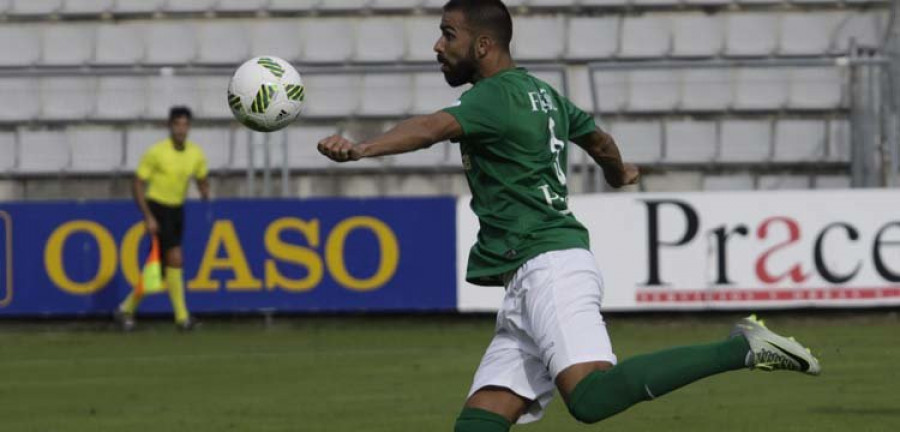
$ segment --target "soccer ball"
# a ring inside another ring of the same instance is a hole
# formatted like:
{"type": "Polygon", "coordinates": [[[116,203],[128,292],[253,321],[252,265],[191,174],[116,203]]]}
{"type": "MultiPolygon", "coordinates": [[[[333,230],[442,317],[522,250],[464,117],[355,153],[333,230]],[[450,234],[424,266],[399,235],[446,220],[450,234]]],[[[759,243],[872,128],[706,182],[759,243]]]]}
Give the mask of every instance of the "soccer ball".
{"type": "Polygon", "coordinates": [[[288,62],[273,56],[264,56],[254,58],[242,64],[235,72],[228,87],[228,103],[236,119],[246,126],[256,131],[265,132],[272,132],[283,128],[295,120],[300,113],[305,97],[305,89],[300,75],[288,62]]]}

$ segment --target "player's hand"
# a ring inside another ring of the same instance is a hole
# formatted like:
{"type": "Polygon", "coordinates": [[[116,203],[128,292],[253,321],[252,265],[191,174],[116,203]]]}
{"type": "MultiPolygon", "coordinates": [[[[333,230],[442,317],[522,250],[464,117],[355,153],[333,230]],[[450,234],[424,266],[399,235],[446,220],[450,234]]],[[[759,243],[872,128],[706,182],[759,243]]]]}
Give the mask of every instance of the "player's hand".
{"type": "Polygon", "coordinates": [[[155,236],[159,230],[159,226],[157,221],[151,216],[145,219],[145,227],[147,232],[151,235],[155,236]]]}
{"type": "Polygon", "coordinates": [[[630,163],[623,163],[624,170],[623,171],[622,185],[632,185],[638,183],[640,176],[640,172],[639,168],[635,165],[630,163]]]}
{"type": "Polygon", "coordinates": [[[327,157],[337,162],[355,161],[361,159],[361,153],[356,144],[339,135],[334,135],[321,140],[318,144],[318,151],[327,157]]]}

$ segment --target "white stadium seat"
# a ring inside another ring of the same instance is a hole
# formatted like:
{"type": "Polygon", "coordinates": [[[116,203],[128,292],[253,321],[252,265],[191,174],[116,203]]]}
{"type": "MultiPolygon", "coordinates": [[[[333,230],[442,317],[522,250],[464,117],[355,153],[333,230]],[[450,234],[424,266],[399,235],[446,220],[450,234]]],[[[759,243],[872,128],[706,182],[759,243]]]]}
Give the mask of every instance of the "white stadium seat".
{"type": "Polygon", "coordinates": [[[40,95],[42,102],[42,111],[40,117],[45,120],[65,120],[69,121],[84,120],[92,113],[93,107],[92,102],[95,98],[97,90],[97,82],[95,77],[46,77],[41,79],[41,90],[40,95]]]}
{"type": "Polygon", "coordinates": [[[809,176],[791,175],[763,175],[758,178],[757,190],[805,190],[810,189],[810,182],[811,178],[809,176]]]}
{"type": "Polygon", "coordinates": [[[670,70],[659,69],[657,70],[637,70],[628,73],[628,95],[627,112],[670,112],[678,105],[680,96],[679,75],[670,70]]]}
{"type": "Polygon", "coordinates": [[[0,104],[0,121],[11,122],[28,121],[34,119],[38,115],[40,108],[39,85],[37,80],[32,78],[5,78],[0,78],[0,94],[3,97],[4,103],[0,104]]]}
{"type": "Polygon", "coordinates": [[[638,5],[659,6],[669,6],[676,5],[680,4],[681,0],[632,0],[632,4],[638,5]]]}
{"type": "Polygon", "coordinates": [[[667,56],[671,50],[671,25],[670,14],[655,14],[635,17],[625,17],[622,24],[622,36],[620,56],[628,58],[654,58],[667,56]]]}
{"type": "Polygon", "coordinates": [[[615,139],[622,153],[623,159],[636,163],[655,163],[660,161],[662,148],[662,129],[659,121],[624,121],[613,123],[610,132],[615,139]]]}
{"type": "Polygon", "coordinates": [[[754,190],[754,180],[752,176],[739,174],[737,175],[713,175],[705,176],[703,180],[703,191],[727,191],[750,190],[754,190]]]}
{"type": "Polygon", "coordinates": [[[323,0],[270,0],[266,7],[267,10],[277,12],[298,12],[311,10],[315,5],[319,4],[323,0]]]}
{"type": "Polygon", "coordinates": [[[35,63],[39,59],[41,48],[40,38],[37,29],[34,25],[11,24],[3,23],[0,27],[0,66],[29,66],[35,63]]]}
{"type": "Polygon", "coordinates": [[[516,36],[512,43],[512,51],[513,57],[519,60],[556,60],[562,56],[565,43],[565,24],[562,17],[522,17],[515,19],[516,36]]]}
{"type": "Polygon", "coordinates": [[[777,48],[780,16],[770,13],[728,13],[725,24],[726,32],[725,54],[729,56],[741,57],[746,56],[767,56],[773,53],[777,48]]]}
{"type": "Polygon", "coordinates": [[[831,49],[837,53],[847,53],[851,45],[851,39],[858,46],[873,48],[879,47],[887,30],[889,15],[886,10],[881,12],[872,12],[856,13],[849,16],[848,19],[840,24],[835,31],[834,37],[834,44],[831,49]]]}
{"type": "Polygon", "coordinates": [[[355,60],[359,62],[398,62],[404,57],[404,25],[402,19],[392,18],[373,17],[362,20],[357,27],[355,53],[355,60]]]}
{"type": "Polygon", "coordinates": [[[16,134],[12,132],[0,132],[0,158],[0,173],[5,173],[16,167],[16,156],[17,152],[16,147],[16,134]]]}
{"type": "Polygon", "coordinates": [[[372,73],[364,76],[362,80],[362,98],[359,115],[379,117],[386,116],[401,116],[408,113],[412,104],[411,90],[412,86],[412,74],[376,74],[372,73]]]}
{"type": "Polygon", "coordinates": [[[255,12],[265,10],[268,2],[268,0],[219,0],[215,6],[216,11],[221,12],[255,12]]]}
{"type": "Polygon", "coordinates": [[[89,173],[102,172],[107,173],[117,171],[123,165],[124,145],[124,132],[112,128],[96,126],[92,127],[69,127],[66,132],[72,152],[72,160],[71,169],[75,172],[89,173]]]}
{"type": "Polygon", "coordinates": [[[784,13],[781,22],[781,41],[779,55],[822,55],[831,51],[831,46],[837,26],[846,16],[843,12],[808,12],[804,11],[799,13],[784,13]]]}
{"type": "Polygon", "coordinates": [[[550,70],[539,70],[537,71],[529,71],[529,74],[548,84],[549,85],[562,95],[566,96],[566,90],[563,85],[564,71],[550,70]]]}
{"type": "Polygon", "coordinates": [[[146,56],[143,63],[154,65],[181,65],[189,63],[196,58],[197,50],[195,26],[190,22],[170,21],[161,21],[147,26],[145,34],[146,48],[146,56]]]}
{"type": "Polygon", "coordinates": [[[217,2],[219,0],[170,0],[166,3],[165,10],[166,12],[175,13],[199,13],[211,11],[217,2]]]}
{"type": "Polygon", "coordinates": [[[836,189],[847,189],[851,188],[851,178],[846,175],[823,175],[814,177],[814,189],[825,189],[829,190],[836,189]]]}
{"type": "Polygon", "coordinates": [[[845,77],[848,71],[834,67],[824,68],[796,68],[791,71],[790,86],[790,92],[788,100],[789,107],[795,109],[836,109],[844,105],[843,91],[848,81],[845,77]]]}
{"type": "Polygon", "coordinates": [[[334,127],[326,126],[305,126],[292,127],[287,129],[288,147],[287,146],[288,154],[287,159],[290,167],[298,169],[319,169],[333,167],[336,165],[320,154],[317,149],[317,144],[320,140],[337,132],[334,127]]]}
{"type": "Polygon", "coordinates": [[[615,56],[618,52],[620,17],[575,17],[571,18],[567,27],[567,47],[566,58],[576,60],[586,60],[605,59],[615,56]]]}
{"type": "MultiPolygon", "coordinates": [[[[446,142],[441,142],[433,145],[432,147],[409,153],[397,155],[392,158],[392,162],[394,166],[403,167],[430,168],[445,166],[450,165],[449,151],[450,143],[446,142]]],[[[457,162],[454,159],[453,163],[457,162]]]]}
{"type": "Polygon", "coordinates": [[[593,77],[596,93],[595,95],[596,99],[595,103],[596,109],[600,112],[618,112],[624,109],[627,101],[628,89],[627,73],[620,71],[598,71],[593,73],[593,77]]]}
{"type": "Polygon", "coordinates": [[[682,90],[681,110],[690,111],[720,111],[730,108],[733,103],[733,88],[732,71],[728,69],[713,68],[705,69],[686,69],[681,72],[682,90]]]}
{"type": "Polygon", "coordinates": [[[9,8],[11,7],[12,3],[13,0],[0,0],[0,14],[6,13],[9,8]]]}
{"type": "Polygon", "coordinates": [[[632,0],[581,0],[581,5],[588,6],[624,6],[630,3],[632,0]]]}
{"type": "MultiPolygon", "coordinates": [[[[168,118],[168,114],[171,107],[177,105],[184,105],[193,108],[197,100],[196,93],[197,89],[193,77],[177,76],[154,76],[147,78],[148,91],[147,94],[147,116],[151,119],[163,120],[168,118]]],[[[226,98],[227,93],[223,93],[223,98],[226,98]]]]}
{"type": "Polygon", "coordinates": [[[317,10],[342,11],[356,11],[364,8],[370,0],[327,0],[320,2],[317,6],[317,10]]]}
{"type": "Polygon", "coordinates": [[[446,82],[442,74],[438,73],[418,73],[413,75],[413,101],[411,114],[429,114],[453,105],[457,101],[463,90],[461,87],[455,88],[450,87],[446,82]]]}
{"type": "Polygon", "coordinates": [[[236,20],[218,20],[199,23],[197,34],[199,45],[199,50],[197,62],[203,64],[239,64],[251,57],[249,42],[247,37],[246,24],[236,20]]]}
{"type": "Polygon", "coordinates": [[[93,62],[98,65],[132,65],[139,62],[144,58],[145,50],[143,40],[143,26],[130,23],[128,24],[100,24],[96,26],[96,43],[93,62]]]}
{"type": "Polygon", "coordinates": [[[376,10],[403,10],[415,8],[422,4],[423,0],[372,0],[368,6],[376,10]]]}
{"type": "Polygon", "coordinates": [[[827,143],[827,123],[819,120],[779,120],[775,127],[775,138],[774,161],[779,162],[817,162],[825,158],[827,143]]]}
{"type": "Polygon", "coordinates": [[[672,163],[700,163],[709,162],[715,159],[717,141],[717,127],[715,122],[709,121],[701,121],[683,120],[681,121],[668,121],[665,125],[665,140],[666,144],[665,161],[672,163]]]}
{"type": "Polygon", "coordinates": [[[210,170],[219,170],[228,168],[230,162],[231,152],[231,144],[230,129],[223,127],[193,127],[189,134],[188,139],[202,148],[207,159],[207,165],[210,170]]]}
{"type": "Polygon", "coordinates": [[[43,27],[42,54],[41,64],[50,66],[82,65],[90,60],[93,53],[95,31],[93,25],[75,24],[56,24],[43,27]]]}
{"type": "Polygon", "coordinates": [[[34,16],[47,15],[59,12],[62,6],[63,0],[13,0],[11,7],[7,13],[12,16],[34,16]]]}
{"type": "Polygon", "coordinates": [[[688,5],[724,5],[731,4],[733,0],[684,0],[684,3],[688,5]]]}
{"type": "Polygon", "coordinates": [[[305,84],[307,94],[304,109],[304,116],[313,117],[343,117],[355,114],[359,108],[361,84],[359,75],[342,75],[306,75],[305,84]]]}
{"type": "Polygon", "coordinates": [[[851,158],[852,144],[851,128],[849,121],[845,119],[835,119],[828,122],[828,160],[836,162],[849,162],[851,158]]]}
{"type": "Polygon", "coordinates": [[[121,77],[112,76],[108,77],[99,77],[97,97],[94,117],[98,119],[111,120],[131,120],[142,117],[145,112],[145,108],[147,93],[145,79],[138,77],[121,77]]]}
{"type": "Polygon", "coordinates": [[[194,85],[198,96],[197,105],[197,117],[208,119],[230,119],[232,116],[231,111],[226,101],[227,97],[227,91],[230,80],[229,76],[199,76],[194,78],[194,85]]]}
{"type": "Polygon", "coordinates": [[[69,0],[63,2],[60,12],[67,15],[77,15],[100,14],[112,11],[114,0],[69,0]]]}
{"type": "Polygon", "coordinates": [[[526,2],[529,7],[557,7],[574,6],[576,3],[576,1],[570,0],[523,0],[523,2],[526,2]]]}
{"type": "Polygon", "coordinates": [[[249,30],[250,50],[254,55],[273,55],[290,62],[298,62],[301,58],[302,46],[301,39],[301,26],[297,20],[289,19],[256,19],[247,24],[249,30]]]}
{"type": "Polygon", "coordinates": [[[301,24],[303,35],[301,42],[303,46],[303,55],[302,62],[319,63],[342,63],[350,60],[353,54],[355,35],[354,23],[351,19],[339,18],[318,18],[314,19],[304,19],[301,24]]]}
{"type": "Polygon", "coordinates": [[[586,112],[593,113],[595,110],[593,98],[591,91],[591,75],[589,69],[584,66],[576,66],[574,65],[567,68],[566,73],[568,92],[567,96],[572,103],[586,112]]]}
{"type": "Polygon", "coordinates": [[[707,57],[719,55],[723,51],[725,36],[724,20],[722,14],[710,15],[699,13],[686,13],[675,15],[673,22],[673,57],[707,57]]]}
{"type": "Polygon", "coordinates": [[[18,171],[26,173],[48,173],[61,171],[70,165],[70,151],[65,133],[60,131],[34,131],[20,130],[19,162],[18,171]]]}
{"type": "Polygon", "coordinates": [[[787,102],[789,71],[783,68],[779,69],[763,68],[743,68],[736,71],[736,83],[734,108],[738,110],[778,110],[785,106],[787,102]]]}
{"type": "Polygon", "coordinates": [[[768,160],[771,154],[772,134],[770,122],[765,120],[726,120],[721,123],[720,144],[720,162],[760,162],[768,160]]]}
{"type": "Polygon", "coordinates": [[[153,13],[162,10],[167,0],[116,0],[113,10],[116,13],[132,14],[139,13],[153,13]]]}
{"type": "Polygon", "coordinates": [[[440,20],[433,16],[414,16],[404,19],[406,32],[405,49],[405,60],[409,61],[424,62],[431,62],[436,64],[436,54],[433,49],[435,44],[441,35],[439,27],[440,20]]]}
{"type": "Polygon", "coordinates": [[[168,130],[164,127],[140,127],[138,128],[132,128],[127,130],[125,138],[125,169],[128,171],[134,171],[137,167],[146,150],[156,143],[168,137],[168,130]]]}

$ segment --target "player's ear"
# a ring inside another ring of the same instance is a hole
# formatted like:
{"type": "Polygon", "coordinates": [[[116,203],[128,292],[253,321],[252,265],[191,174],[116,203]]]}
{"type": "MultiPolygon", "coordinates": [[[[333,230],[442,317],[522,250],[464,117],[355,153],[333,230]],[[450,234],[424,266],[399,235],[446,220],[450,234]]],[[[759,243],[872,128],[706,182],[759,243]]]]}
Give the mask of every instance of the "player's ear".
{"type": "Polygon", "coordinates": [[[482,58],[486,56],[490,48],[493,43],[493,41],[489,36],[485,35],[481,35],[476,39],[475,50],[477,58],[482,58]]]}

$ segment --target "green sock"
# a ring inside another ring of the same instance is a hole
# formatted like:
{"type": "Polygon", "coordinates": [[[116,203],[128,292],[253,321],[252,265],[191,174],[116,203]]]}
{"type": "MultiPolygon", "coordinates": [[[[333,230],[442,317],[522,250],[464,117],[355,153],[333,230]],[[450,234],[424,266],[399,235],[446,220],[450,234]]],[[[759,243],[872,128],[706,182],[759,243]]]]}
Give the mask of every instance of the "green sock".
{"type": "Polygon", "coordinates": [[[568,407],[570,412],[577,420],[587,423],[594,423],[619,413],[640,402],[657,398],[683,386],[703,378],[723,372],[744,368],[747,354],[751,348],[744,337],[735,337],[726,341],[712,344],[681,347],[634,357],[626,360],[609,370],[593,372],[579,382],[570,396],[568,407]]]}
{"type": "Polygon", "coordinates": [[[506,418],[498,414],[488,411],[476,408],[464,408],[456,421],[454,432],[508,432],[512,424],[506,418]]]}

